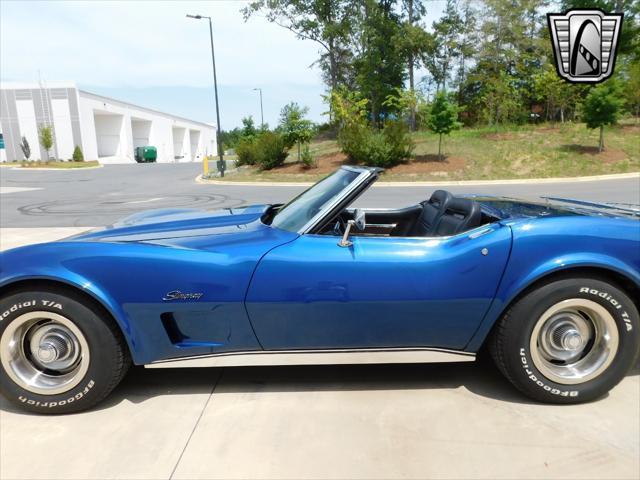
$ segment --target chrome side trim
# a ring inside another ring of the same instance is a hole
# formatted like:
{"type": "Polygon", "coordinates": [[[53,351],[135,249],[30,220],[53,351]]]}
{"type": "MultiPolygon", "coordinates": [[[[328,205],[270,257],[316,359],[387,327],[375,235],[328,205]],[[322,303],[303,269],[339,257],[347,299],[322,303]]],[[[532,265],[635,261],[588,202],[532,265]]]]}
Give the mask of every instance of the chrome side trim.
{"type": "Polygon", "coordinates": [[[476,357],[475,353],[435,348],[378,348],[376,349],[347,349],[313,350],[266,351],[232,352],[164,360],[145,365],[145,368],[173,368],[206,367],[249,366],[306,365],[359,364],[423,363],[457,362],[474,361],[476,357]]]}
{"type": "Polygon", "coordinates": [[[366,226],[368,227],[381,228],[385,228],[392,229],[396,228],[397,224],[397,223],[384,224],[380,223],[376,224],[377,223],[367,223],[366,226]]]}

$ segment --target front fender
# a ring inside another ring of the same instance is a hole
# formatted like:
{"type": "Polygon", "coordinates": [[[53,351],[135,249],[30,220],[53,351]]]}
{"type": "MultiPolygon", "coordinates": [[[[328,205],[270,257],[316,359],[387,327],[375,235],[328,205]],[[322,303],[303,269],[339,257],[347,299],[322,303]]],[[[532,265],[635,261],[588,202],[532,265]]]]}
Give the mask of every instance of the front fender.
{"type": "Polygon", "coordinates": [[[54,244],[40,244],[17,248],[4,252],[0,252],[0,290],[13,284],[28,281],[47,281],[60,283],[89,295],[105,308],[113,318],[122,332],[133,358],[137,350],[136,337],[129,319],[117,301],[110,295],[106,289],[94,283],[86,276],[70,270],[64,266],[65,250],[62,243],[54,244]]]}
{"type": "MultiPolygon", "coordinates": [[[[129,346],[134,364],[144,364],[167,358],[210,353],[214,351],[257,349],[259,345],[251,328],[244,304],[247,287],[262,249],[246,247],[248,242],[235,242],[229,237],[229,245],[208,250],[172,247],[158,244],[69,241],[23,247],[3,253],[1,259],[0,286],[23,280],[50,280],[64,283],[92,296],[110,312],[120,328],[129,346]],[[165,299],[166,293],[179,290],[186,293],[200,293],[197,297],[165,299]]],[[[222,243],[222,237],[211,239],[222,243]]]]}

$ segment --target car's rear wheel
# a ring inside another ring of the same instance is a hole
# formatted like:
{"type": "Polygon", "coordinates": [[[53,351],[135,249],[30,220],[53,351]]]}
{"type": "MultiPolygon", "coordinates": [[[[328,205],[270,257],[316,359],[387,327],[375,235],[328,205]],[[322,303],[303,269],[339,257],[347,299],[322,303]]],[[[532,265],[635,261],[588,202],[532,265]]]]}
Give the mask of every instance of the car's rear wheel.
{"type": "Polygon", "coordinates": [[[71,292],[43,289],[38,291],[18,291],[0,299],[0,389],[9,400],[23,408],[37,413],[71,413],[89,408],[104,398],[122,379],[130,363],[128,353],[120,332],[107,315],[90,302],[71,292]]]}
{"type": "Polygon", "coordinates": [[[557,403],[580,403],[601,397],[622,380],[637,356],[640,340],[640,325],[637,309],[627,294],[611,283],[587,278],[567,278],[546,284],[530,292],[516,302],[496,325],[489,344],[491,353],[499,369],[518,389],[535,400],[557,403]]]}

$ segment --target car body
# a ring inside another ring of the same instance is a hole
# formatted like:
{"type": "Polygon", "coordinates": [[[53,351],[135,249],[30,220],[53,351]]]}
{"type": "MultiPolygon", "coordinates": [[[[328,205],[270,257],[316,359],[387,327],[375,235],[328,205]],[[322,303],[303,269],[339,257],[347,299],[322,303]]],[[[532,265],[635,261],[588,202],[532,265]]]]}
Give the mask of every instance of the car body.
{"type": "Polygon", "coordinates": [[[557,199],[529,201],[487,196],[466,196],[457,202],[474,205],[477,222],[451,235],[419,236],[412,232],[425,205],[396,209],[353,209],[349,206],[379,177],[379,168],[344,167],[287,205],[258,205],[208,212],[196,210],[158,210],[135,214],[111,226],[54,242],[17,248],[0,254],[0,294],[32,285],[71,289],[98,306],[116,323],[133,363],[152,367],[348,363],[371,363],[473,360],[508,307],[539,283],[567,272],[593,274],[616,281],[637,306],[640,283],[640,215],[634,208],[557,199]],[[354,218],[363,212],[367,223],[357,231],[354,218]],[[309,204],[307,211],[299,207],[301,201],[309,204]]]}

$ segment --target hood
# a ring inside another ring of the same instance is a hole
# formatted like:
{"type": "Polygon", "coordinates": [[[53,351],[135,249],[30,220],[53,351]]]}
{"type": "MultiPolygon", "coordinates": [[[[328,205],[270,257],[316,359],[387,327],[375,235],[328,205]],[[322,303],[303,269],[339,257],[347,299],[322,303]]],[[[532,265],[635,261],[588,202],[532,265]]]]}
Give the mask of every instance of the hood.
{"type": "Polygon", "coordinates": [[[600,203],[556,197],[542,197],[538,200],[528,200],[506,197],[479,195],[466,196],[480,203],[487,212],[501,219],[516,218],[571,216],[589,216],[640,219],[640,206],[634,205],[607,203],[600,203]]]}
{"type": "Polygon", "coordinates": [[[214,211],[209,211],[194,209],[164,209],[145,211],[127,217],[108,227],[67,238],[65,241],[95,241],[126,242],[147,241],[167,239],[240,233],[244,231],[254,230],[264,225],[259,220],[271,205],[254,205],[240,208],[231,208],[214,211]]]}

